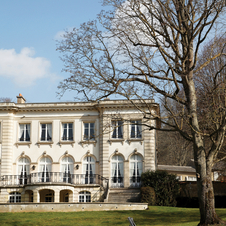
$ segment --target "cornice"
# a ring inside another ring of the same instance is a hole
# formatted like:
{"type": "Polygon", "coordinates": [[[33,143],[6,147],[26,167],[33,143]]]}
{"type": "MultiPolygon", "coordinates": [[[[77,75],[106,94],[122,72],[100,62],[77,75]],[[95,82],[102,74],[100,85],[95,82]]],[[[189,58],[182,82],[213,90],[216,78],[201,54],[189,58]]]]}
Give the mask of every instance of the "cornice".
{"type": "MultiPolygon", "coordinates": [[[[70,111],[94,111],[106,109],[134,109],[136,108],[130,101],[126,100],[102,100],[104,101],[92,102],[67,102],[45,103],[25,103],[21,104],[11,103],[0,103],[0,111],[4,111],[25,112],[49,112],[70,111]]],[[[145,100],[145,102],[142,102],[138,100],[134,100],[134,103],[140,107],[147,107],[155,108],[159,109],[159,105],[152,100],[145,100]]]]}

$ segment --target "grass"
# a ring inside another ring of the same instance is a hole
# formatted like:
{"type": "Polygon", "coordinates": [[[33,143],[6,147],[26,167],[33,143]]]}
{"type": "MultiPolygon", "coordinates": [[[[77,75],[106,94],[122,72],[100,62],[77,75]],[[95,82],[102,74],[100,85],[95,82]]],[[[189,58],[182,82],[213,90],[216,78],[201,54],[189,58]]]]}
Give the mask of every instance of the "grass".
{"type": "MultiPolygon", "coordinates": [[[[0,226],[19,226],[23,225],[30,226],[28,225],[39,226],[47,226],[54,225],[52,226],[63,225],[90,226],[111,225],[128,226],[129,224],[128,217],[132,217],[137,226],[153,225],[158,226],[172,225],[173,226],[194,226],[198,224],[199,220],[199,211],[198,209],[166,207],[150,206],[149,210],[141,211],[116,211],[84,212],[45,212],[39,213],[35,212],[27,213],[26,212],[20,213],[0,213],[0,226]]],[[[217,213],[222,219],[226,221],[226,209],[217,209],[217,213]]]]}

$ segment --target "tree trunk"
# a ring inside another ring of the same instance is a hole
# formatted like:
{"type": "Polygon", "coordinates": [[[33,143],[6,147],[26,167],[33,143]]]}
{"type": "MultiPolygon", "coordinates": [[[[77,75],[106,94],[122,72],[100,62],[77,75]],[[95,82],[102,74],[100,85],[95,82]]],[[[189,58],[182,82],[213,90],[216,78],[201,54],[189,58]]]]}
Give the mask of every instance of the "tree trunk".
{"type": "Polygon", "coordinates": [[[189,49],[188,60],[188,64],[186,65],[188,73],[186,77],[182,77],[183,85],[185,93],[187,100],[187,107],[190,118],[191,132],[193,139],[194,157],[196,169],[197,183],[198,194],[200,214],[200,221],[199,225],[201,226],[224,223],[217,215],[215,211],[214,193],[213,188],[211,174],[212,172],[213,158],[207,159],[206,151],[204,147],[204,143],[200,132],[197,111],[197,100],[195,87],[193,77],[193,71],[189,69],[191,69],[193,65],[193,44],[192,42],[189,49]]]}
{"type": "MultiPolygon", "coordinates": [[[[203,162],[202,154],[200,152],[200,156],[196,156],[195,163],[196,161],[197,182],[198,196],[199,200],[200,216],[200,221],[199,226],[204,226],[214,224],[224,224],[225,222],[220,219],[217,215],[215,211],[215,207],[214,194],[212,181],[211,174],[212,169],[211,164],[207,163],[206,158],[203,162]]],[[[195,152],[198,153],[198,151],[195,152]]]]}

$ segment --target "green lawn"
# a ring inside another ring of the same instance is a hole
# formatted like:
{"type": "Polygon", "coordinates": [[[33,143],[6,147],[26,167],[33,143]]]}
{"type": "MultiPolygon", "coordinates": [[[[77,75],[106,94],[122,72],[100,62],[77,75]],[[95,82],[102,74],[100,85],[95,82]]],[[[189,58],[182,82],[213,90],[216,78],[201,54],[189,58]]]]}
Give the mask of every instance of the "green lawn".
{"type": "MultiPolygon", "coordinates": [[[[199,209],[194,209],[180,208],[151,206],[149,210],[141,211],[111,211],[89,212],[57,212],[35,213],[36,212],[28,213],[0,213],[0,225],[2,226],[11,225],[15,226],[26,225],[26,226],[31,225],[35,226],[36,225],[44,226],[47,225],[66,225],[79,225],[83,226],[94,225],[110,225],[108,226],[117,225],[123,225],[128,226],[129,224],[128,217],[132,217],[137,226],[146,225],[158,225],[164,226],[168,225],[177,226],[193,226],[197,225],[199,221],[199,209]]],[[[217,209],[217,212],[222,219],[226,221],[226,209],[217,209]]]]}

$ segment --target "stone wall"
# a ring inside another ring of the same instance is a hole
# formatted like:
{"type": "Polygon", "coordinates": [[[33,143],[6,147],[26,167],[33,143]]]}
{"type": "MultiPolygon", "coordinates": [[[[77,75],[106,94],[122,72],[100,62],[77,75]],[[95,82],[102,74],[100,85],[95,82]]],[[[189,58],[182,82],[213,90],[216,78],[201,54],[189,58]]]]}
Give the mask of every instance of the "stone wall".
{"type": "Polygon", "coordinates": [[[67,212],[88,211],[95,211],[126,210],[144,210],[148,209],[148,204],[146,203],[129,203],[125,204],[115,203],[62,203],[23,203],[17,203],[13,204],[0,204],[0,212],[67,212]]]}

